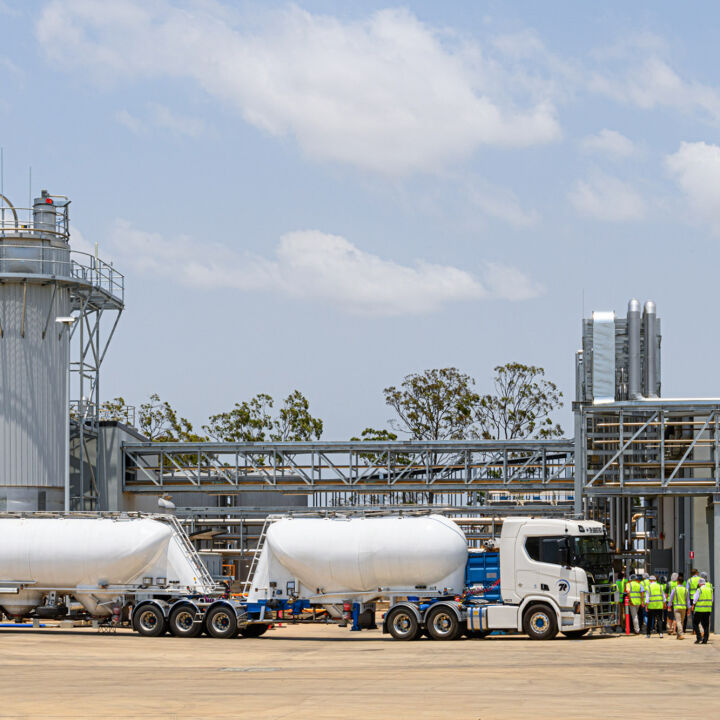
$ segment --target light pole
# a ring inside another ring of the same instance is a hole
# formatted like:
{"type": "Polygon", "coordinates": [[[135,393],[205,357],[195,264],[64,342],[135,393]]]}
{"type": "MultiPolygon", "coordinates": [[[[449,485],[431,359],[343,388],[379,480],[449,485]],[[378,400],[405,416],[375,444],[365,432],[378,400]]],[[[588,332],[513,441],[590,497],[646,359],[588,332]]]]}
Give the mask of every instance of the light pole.
{"type": "Polygon", "coordinates": [[[70,393],[70,362],[71,358],[70,347],[70,329],[76,318],[69,316],[56,317],[55,321],[63,326],[67,334],[66,369],[65,423],[65,459],[64,468],[65,472],[64,483],[64,508],[65,512],[70,512],[70,415],[69,411],[70,393]]]}

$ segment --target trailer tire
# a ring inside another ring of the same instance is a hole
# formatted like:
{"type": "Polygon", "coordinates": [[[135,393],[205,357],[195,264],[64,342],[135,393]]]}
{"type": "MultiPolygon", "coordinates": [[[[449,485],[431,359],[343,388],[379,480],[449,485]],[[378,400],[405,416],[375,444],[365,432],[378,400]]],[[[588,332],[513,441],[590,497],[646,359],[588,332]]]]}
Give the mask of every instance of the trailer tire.
{"type": "Polygon", "coordinates": [[[210,637],[221,639],[233,638],[237,636],[238,632],[238,626],[235,612],[230,607],[221,606],[210,609],[207,614],[205,622],[205,629],[210,637]]]}
{"type": "Polygon", "coordinates": [[[249,624],[244,628],[240,630],[240,634],[244,637],[249,638],[256,638],[261,636],[269,630],[271,626],[270,624],[262,624],[256,623],[254,624],[249,624]]]}
{"type": "Polygon", "coordinates": [[[432,639],[437,640],[455,640],[461,635],[462,631],[459,620],[455,612],[449,607],[445,605],[441,605],[430,610],[426,618],[425,624],[432,639]]]}
{"type": "Polygon", "coordinates": [[[155,637],[163,634],[166,629],[166,621],[162,611],[157,605],[150,604],[142,606],[133,613],[133,627],[135,631],[144,636],[151,637],[155,637]]]}
{"type": "Polygon", "coordinates": [[[552,639],[556,636],[558,631],[555,613],[550,607],[544,604],[533,604],[525,610],[523,617],[523,628],[525,633],[533,640],[548,640],[552,639]]]}
{"type": "Polygon", "coordinates": [[[168,624],[171,634],[177,637],[196,637],[200,635],[203,629],[203,623],[194,621],[198,610],[192,605],[184,604],[173,609],[170,614],[168,624]]]}
{"type": "Polygon", "coordinates": [[[415,614],[409,608],[403,607],[399,607],[390,611],[387,617],[386,624],[389,632],[394,639],[404,641],[409,641],[418,639],[421,634],[421,630],[415,614]]]}
{"type": "Polygon", "coordinates": [[[563,631],[563,635],[570,639],[577,639],[582,637],[589,632],[589,628],[584,629],[568,631],[563,631]]]}

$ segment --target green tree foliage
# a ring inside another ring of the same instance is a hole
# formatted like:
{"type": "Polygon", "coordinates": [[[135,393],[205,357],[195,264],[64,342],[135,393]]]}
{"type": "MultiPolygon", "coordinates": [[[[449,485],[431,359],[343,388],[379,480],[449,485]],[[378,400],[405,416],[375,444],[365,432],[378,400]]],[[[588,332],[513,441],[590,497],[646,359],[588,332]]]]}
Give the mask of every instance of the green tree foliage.
{"type": "Polygon", "coordinates": [[[128,425],[134,425],[134,407],[128,406],[123,396],[118,396],[112,400],[101,403],[100,408],[100,416],[102,420],[116,421],[124,423],[128,425]]]}
{"type": "Polygon", "coordinates": [[[395,410],[397,417],[391,420],[390,424],[393,429],[408,434],[412,439],[421,440],[461,439],[465,437],[473,421],[473,409],[480,398],[473,390],[474,380],[454,367],[439,369],[432,369],[405,377],[400,387],[391,386],[384,389],[385,403],[395,410]]]}
{"type": "Polygon", "coordinates": [[[281,441],[310,441],[321,437],[323,429],[323,421],[311,415],[309,409],[309,401],[300,391],[295,390],[285,399],[277,417],[273,422],[273,428],[270,436],[272,440],[281,441]]]}
{"type": "Polygon", "coordinates": [[[207,438],[194,432],[191,422],[177,413],[167,401],[162,401],[157,394],[152,394],[147,402],[143,403],[140,407],[138,415],[138,429],[151,440],[161,442],[201,442],[206,440],[207,438]]]}
{"type": "Polygon", "coordinates": [[[221,442],[257,442],[266,441],[273,424],[271,413],[273,402],[272,396],[260,393],[250,400],[235,404],[231,410],[210,416],[208,425],[202,427],[214,441],[221,442]]]}
{"type": "Polygon", "coordinates": [[[305,441],[318,439],[322,436],[323,424],[322,420],[311,415],[307,398],[300,391],[295,390],[285,399],[276,416],[273,416],[274,399],[266,394],[259,394],[250,400],[235,404],[232,410],[211,416],[208,425],[202,426],[210,437],[219,442],[305,441]]]}
{"type": "Polygon", "coordinates": [[[380,430],[368,427],[361,432],[360,437],[352,437],[350,441],[364,441],[373,442],[396,441],[398,436],[394,433],[385,429],[380,429],[380,430]]]}
{"type": "Polygon", "coordinates": [[[545,378],[545,370],[540,367],[513,362],[494,368],[495,372],[493,393],[483,395],[475,405],[473,410],[474,434],[483,439],[559,438],[564,434],[561,426],[553,421],[551,414],[563,406],[562,400],[563,395],[556,385],[545,378]]]}

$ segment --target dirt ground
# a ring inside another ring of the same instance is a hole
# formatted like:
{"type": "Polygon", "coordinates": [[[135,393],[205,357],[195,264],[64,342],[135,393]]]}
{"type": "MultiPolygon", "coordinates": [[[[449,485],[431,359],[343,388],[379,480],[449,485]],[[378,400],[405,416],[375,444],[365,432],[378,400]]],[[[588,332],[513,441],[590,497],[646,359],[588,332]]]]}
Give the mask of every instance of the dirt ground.
{"type": "Polygon", "coordinates": [[[0,629],[0,718],[250,718],[257,719],[304,718],[502,720],[655,718],[693,707],[704,717],[714,717],[720,695],[720,640],[712,636],[709,646],[694,645],[692,635],[681,642],[669,637],[602,636],[539,642],[516,636],[444,642],[424,640],[408,643],[396,642],[376,631],[353,632],[335,626],[280,627],[257,639],[218,640],[205,637],[193,639],[145,638],[124,630],[109,636],[90,629],[0,629]]]}

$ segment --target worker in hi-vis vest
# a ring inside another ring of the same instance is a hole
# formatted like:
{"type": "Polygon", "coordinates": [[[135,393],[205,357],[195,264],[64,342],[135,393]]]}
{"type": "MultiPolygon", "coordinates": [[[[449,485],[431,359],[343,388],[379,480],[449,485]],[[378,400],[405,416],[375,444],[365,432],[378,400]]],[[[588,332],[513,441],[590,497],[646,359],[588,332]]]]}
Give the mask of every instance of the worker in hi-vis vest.
{"type": "Polygon", "coordinates": [[[641,606],[643,590],[641,583],[639,581],[638,576],[633,574],[629,583],[629,604],[628,609],[629,609],[633,627],[634,634],[640,634],[640,626],[638,612],[641,606]]]}
{"type": "Polygon", "coordinates": [[[668,607],[671,608],[674,618],[673,629],[676,635],[677,639],[684,639],[684,628],[689,596],[687,589],[683,581],[683,574],[679,573],[677,582],[668,599],[668,607]]]}
{"type": "Polygon", "coordinates": [[[674,620],[674,616],[670,600],[670,598],[674,590],[678,583],[679,574],[676,572],[672,573],[666,589],[666,594],[668,599],[667,612],[667,630],[669,634],[675,634],[674,620]]]}
{"type": "Polygon", "coordinates": [[[657,582],[656,576],[652,575],[649,579],[649,583],[645,598],[645,605],[648,613],[646,637],[650,638],[653,627],[656,623],[659,637],[663,637],[663,623],[664,612],[666,605],[666,596],[661,584],[657,582]]]}
{"type": "Polygon", "coordinates": [[[697,589],[692,599],[693,620],[696,636],[695,644],[708,644],[710,619],[713,603],[713,588],[706,582],[704,578],[700,578],[697,589]],[[701,637],[701,629],[703,632],[701,637]]]}

